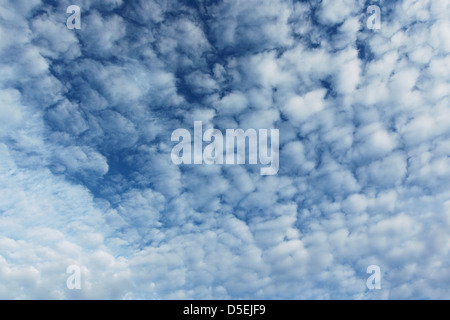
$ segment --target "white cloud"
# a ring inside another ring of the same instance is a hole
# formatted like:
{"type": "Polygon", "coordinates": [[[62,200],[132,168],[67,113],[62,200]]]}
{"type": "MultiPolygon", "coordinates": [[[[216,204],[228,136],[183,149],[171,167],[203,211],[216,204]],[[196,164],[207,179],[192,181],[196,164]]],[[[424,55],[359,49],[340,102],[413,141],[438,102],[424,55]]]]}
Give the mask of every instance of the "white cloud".
{"type": "Polygon", "coordinates": [[[324,98],[327,91],[323,89],[319,89],[308,93],[303,96],[295,96],[290,99],[285,107],[285,111],[288,116],[290,120],[295,121],[295,123],[300,123],[308,119],[312,115],[324,109],[325,105],[324,98]]]}
{"type": "Polygon", "coordinates": [[[0,122],[1,124],[0,135],[3,135],[7,133],[12,129],[13,129],[21,122],[22,118],[22,114],[24,110],[20,100],[22,95],[16,90],[10,89],[0,91],[0,95],[2,102],[0,105],[0,122]]]}
{"type": "Polygon", "coordinates": [[[345,19],[351,15],[352,11],[356,11],[357,8],[360,8],[360,3],[356,3],[356,9],[355,6],[355,1],[345,0],[339,0],[335,1],[327,0],[323,0],[321,3],[319,17],[322,23],[327,24],[337,24],[345,21],[345,19]]]}

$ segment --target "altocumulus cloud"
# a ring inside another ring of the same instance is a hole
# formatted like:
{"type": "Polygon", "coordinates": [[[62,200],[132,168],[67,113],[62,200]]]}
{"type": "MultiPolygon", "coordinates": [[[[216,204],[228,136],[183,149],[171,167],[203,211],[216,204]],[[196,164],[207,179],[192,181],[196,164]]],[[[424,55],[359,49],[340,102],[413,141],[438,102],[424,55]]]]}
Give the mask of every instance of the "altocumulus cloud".
{"type": "Polygon", "coordinates": [[[368,1],[185,1],[133,0],[87,1],[1,0],[0,7],[0,298],[200,299],[242,298],[259,299],[343,299],[450,298],[450,109],[450,5],[447,0],[377,1],[382,10],[382,29],[374,31],[366,27],[368,1]],[[277,176],[260,177],[258,168],[247,166],[174,166],[170,160],[172,132],[178,128],[192,128],[193,121],[202,121],[206,129],[280,129],[280,170],[277,176]],[[376,264],[382,268],[382,290],[368,291],[366,267],[376,264]],[[82,12],[82,30],[70,30],[66,28],[67,6],[80,5],[82,12]],[[78,264],[82,273],[81,290],[66,289],[66,267],[78,264]]]}

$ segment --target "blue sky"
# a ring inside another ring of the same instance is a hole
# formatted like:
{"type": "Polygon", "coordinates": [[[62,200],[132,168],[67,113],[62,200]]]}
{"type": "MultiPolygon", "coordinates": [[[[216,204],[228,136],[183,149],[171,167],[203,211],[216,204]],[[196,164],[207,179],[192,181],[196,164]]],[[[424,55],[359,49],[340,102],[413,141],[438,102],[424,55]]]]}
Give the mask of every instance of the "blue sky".
{"type": "Polygon", "coordinates": [[[359,1],[342,0],[302,1],[273,0],[193,1],[134,0],[83,1],[0,0],[0,299],[450,299],[450,36],[450,4],[447,0],[359,1]],[[280,129],[280,168],[277,176],[261,176],[255,166],[176,166],[171,162],[172,132],[178,128],[193,129],[194,121],[202,121],[205,127],[221,129],[280,129]],[[366,269],[371,265],[380,265],[382,290],[368,290],[366,269]],[[72,4],[81,7],[81,30],[68,30],[66,8],[72,4]],[[81,290],[68,290],[66,268],[72,264],[81,267],[81,290]],[[381,7],[381,30],[371,30],[366,27],[368,5],[381,7]]]}

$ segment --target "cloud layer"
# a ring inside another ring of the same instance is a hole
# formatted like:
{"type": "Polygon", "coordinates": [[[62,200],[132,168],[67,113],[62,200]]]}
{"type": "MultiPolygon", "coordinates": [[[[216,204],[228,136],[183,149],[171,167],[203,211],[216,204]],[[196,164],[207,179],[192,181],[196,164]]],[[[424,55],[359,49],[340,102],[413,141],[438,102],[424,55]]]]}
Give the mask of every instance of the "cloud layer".
{"type": "Polygon", "coordinates": [[[377,1],[383,15],[380,31],[366,28],[368,1],[181,1],[137,0],[81,1],[1,0],[0,9],[0,299],[16,299],[448,299],[450,282],[450,75],[450,4],[446,1],[377,1]],[[192,130],[194,121],[202,121],[205,127],[221,129],[280,129],[280,169],[277,176],[262,177],[253,166],[176,166],[170,160],[172,132],[179,127],[192,130]],[[378,264],[382,272],[382,290],[371,291],[366,288],[366,268],[378,264]],[[82,30],[67,30],[67,6],[75,4],[81,7],[82,30]],[[79,265],[82,272],[82,290],[67,290],[67,266],[79,265]]]}

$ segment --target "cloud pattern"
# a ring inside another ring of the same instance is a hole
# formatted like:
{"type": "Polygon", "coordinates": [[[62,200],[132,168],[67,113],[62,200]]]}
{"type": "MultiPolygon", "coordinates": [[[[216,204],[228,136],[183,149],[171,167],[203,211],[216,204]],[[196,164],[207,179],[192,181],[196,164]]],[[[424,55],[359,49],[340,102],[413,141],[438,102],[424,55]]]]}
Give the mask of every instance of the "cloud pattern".
{"type": "Polygon", "coordinates": [[[8,299],[450,299],[450,36],[450,4],[444,0],[362,1],[277,1],[80,0],[76,1],[1,0],[0,13],[0,298],[8,299]],[[280,128],[280,170],[277,176],[260,177],[258,168],[250,166],[174,166],[170,160],[172,131],[178,128],[191,129],[194,121],[202,121],[206,128],[280,128]],[[369,291],[366,287],[366,267],[375,264],[382,268],[382,290],[369,291]],[[65,270],[71,264],[82,268],[82,290],[67,290],[65,270]],[[366,28],[367,7],[373,3],[382,7],[382,28],[376,31],[366,28]],[[66,29],[67,7],[74,4],[82,8],[82,30],[66,29]]]}

